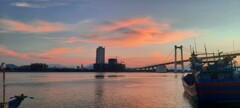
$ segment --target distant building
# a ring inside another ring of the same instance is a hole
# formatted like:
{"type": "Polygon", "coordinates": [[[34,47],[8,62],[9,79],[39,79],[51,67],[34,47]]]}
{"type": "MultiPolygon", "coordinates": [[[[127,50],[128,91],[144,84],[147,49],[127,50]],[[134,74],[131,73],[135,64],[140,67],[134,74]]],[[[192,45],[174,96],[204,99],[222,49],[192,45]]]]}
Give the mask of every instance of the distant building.
{"type": "Polygon", "coordinates": [[[46,71],[48,69],[48,65],[43,63],[32,63],[30,66],[31,71],[46,71]]]}
{"type": "Polygon", "coordinates": [[[105,64],[105,48],[101,46],[99,46],[96,51],[96,64],[105,64]]]}

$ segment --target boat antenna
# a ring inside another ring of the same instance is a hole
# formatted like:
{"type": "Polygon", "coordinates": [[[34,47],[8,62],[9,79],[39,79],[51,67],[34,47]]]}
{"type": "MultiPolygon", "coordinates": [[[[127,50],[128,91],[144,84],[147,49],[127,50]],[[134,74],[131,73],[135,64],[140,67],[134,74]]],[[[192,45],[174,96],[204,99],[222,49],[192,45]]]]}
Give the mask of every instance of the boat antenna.
{"type": "Polygon", "coordinates": [[[205,51],[207,63],[209,64],[208,60],[207,49],[205,43],[204,44],[205,51]]]}
{"type": "Polygon", "coordinates": [[[196,42],[196,38],[194,38],[195,49],[196,55],[197,53],[197,47],[196,42]]]}

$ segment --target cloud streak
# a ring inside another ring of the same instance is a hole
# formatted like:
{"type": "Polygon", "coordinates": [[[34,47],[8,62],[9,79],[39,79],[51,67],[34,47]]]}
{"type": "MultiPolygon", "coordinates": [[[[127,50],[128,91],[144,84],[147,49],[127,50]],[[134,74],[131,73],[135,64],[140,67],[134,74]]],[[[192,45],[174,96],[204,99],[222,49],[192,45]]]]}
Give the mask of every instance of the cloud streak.
{"type": "Polygon", "coordinates": [[[29,3],[25,2],[14,2],[16,3],[11,3],[11,5],[19,7],[25,7],[38,8],[43,8],[41,7],[40,6],[29,3]]]}
{"type": "Polygon", "coordinates": [[[20,59],[25,59],[29,58],[29,55],[27,53],[23,53],[17,52],[13,50],[11,50],[5,47],[0,45],[0,55],[6,55],[11,57],[22,58],[20,59]]]}
{"type": "Polygon", "coordinates": [[[70,4],[68,3],[73,3],[77,1],[73,0],[67,0],[69,1],[63,0],[20,0],[22,1],[17,1],[10,3],[10,5],[22,8],[44,8],[51,7],[64,6],[70,4]]]}
{"type": "Polygon", "coordinates": [[[74,36],[69,38],[68,38],[62,41],[59,41],[59,43],[74,43],[79,41],[80,40],[76,37],[74,36]]]}
{"type": "Polygon", "coordinates": [[[51,22],[42,21],[38,20],[30,23],[25,23],[17,21],[4,19],[0,19],[0,23],[1,25],[0,27],[6,29],[4,30],[13,31],[24,32],[33,33],[50,32],[54,32],[61,31],[65,30],[64,26],[65,25],[61,23],[51,22]]]}

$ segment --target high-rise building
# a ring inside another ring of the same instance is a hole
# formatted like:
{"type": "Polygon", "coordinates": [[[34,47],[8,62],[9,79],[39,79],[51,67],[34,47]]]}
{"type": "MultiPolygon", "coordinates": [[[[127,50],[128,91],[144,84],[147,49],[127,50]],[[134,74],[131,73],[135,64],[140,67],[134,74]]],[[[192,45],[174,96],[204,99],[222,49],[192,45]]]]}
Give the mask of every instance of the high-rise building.
{"type": "Polygon", "coordinates": [[[101,46],[99,46],[96,51],[96,64],[105,64],[105,48],[101,46]]]}

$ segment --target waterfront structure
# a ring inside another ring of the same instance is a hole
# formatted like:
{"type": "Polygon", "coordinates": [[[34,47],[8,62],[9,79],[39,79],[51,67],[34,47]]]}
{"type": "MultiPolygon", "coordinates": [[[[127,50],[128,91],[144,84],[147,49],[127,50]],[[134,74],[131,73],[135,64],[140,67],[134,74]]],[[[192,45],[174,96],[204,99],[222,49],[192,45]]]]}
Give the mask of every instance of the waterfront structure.
{"type": "Polygon", "coordinates": [[[96,50],[96,64],[105,64],[105,48],[101,46],[99,46],[96,50]]]}

